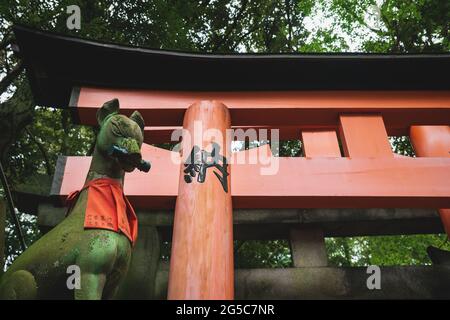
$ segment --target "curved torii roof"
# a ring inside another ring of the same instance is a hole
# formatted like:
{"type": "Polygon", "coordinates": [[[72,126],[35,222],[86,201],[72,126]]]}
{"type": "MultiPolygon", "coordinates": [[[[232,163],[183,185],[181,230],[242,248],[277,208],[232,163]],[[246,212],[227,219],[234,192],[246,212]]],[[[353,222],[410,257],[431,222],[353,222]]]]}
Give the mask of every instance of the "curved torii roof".
{"type": "Polygon", "coordinates": [[[20,55],[24,60],[36,103],[45,106],[68,106],[72,86],[95,86],[113,88],[141,88],[163,90],[223,91],[272,90],[440,90],[450,90],[450,54],[405,54],[401,55],[348,53],[330,54],[206,54],[161,50],[111,44],[46,32],[17,25],[14,29],[20,55]]]}

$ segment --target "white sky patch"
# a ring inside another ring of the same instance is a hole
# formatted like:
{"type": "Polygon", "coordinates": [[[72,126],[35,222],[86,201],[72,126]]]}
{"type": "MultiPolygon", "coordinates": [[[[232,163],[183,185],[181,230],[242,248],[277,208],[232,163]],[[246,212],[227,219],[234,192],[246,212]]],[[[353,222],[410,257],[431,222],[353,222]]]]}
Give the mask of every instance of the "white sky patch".
{"type": "Polygon", "coordinates": [[[340,18],[339,16],[328,8],[329,3],[322,5],[321,3],[317,3],[313,9],[311,14],[304,18],[304,23],[305,27],[310,33],[306,43],[311,43],[319,31],[332,31],[337,36],[343,39],[348,47],[348,52],[362,52],[362,46],[365,41],[373,37],[378,37],[378,35],[369,28],[383,31],[387,31],[381,19],[381,13],[380,9],[385,0],[375,0],[376,5],[370,6],[363,18],[367,26],[361,25],[356,22],[354,23],[352,33],[350,34],[344,31],[337,22],[340,18]]]}
{"type": "Polygon", "coordinates": [[[304,24],[306,28],[309,32],[308,38],[306,42],[309,43],[313,42],[313,38],[317,35],[320,30],[329,30],[334,29],[333,32],[338,36],[344,38],[345,41],[349,49],[349,51],[354,52],[360,50],[362,42],[351,38],[347,33],[343,32],[343,30],[335,25],[335,21],[338,17],[326,15],[325,13],[327,9],[318,3],[317,3],[313,9],[311,14],[304,18],[304,24]]]}

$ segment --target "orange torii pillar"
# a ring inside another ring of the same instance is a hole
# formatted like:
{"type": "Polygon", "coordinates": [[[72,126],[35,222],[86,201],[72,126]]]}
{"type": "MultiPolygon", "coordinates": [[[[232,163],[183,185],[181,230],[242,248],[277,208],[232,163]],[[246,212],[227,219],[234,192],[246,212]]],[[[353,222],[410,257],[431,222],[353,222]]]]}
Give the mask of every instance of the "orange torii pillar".
{"type": "MultiPolygon", "coordinates": [[[[450,126],[411,126],[410,131],[410,138],[416,155],[420,157],[450,157],[450,126]]],[[[439,213],[448,237],[450,237],[450,209],[446,208],[447,209],[439,209],[439,213]]]]}
{"type": "Polygon", "coordinates": [[[183,124],[182,159],[178,194],[176,202],[172,242],[168,289],[168,299],[234,299],[233,234],[232,205],[230,183],[230,167],[227,162],[224,166],[223,157],[230,159],[231,149],[226,140],[226,130],[231,127],[230,113],[224,104],[214,101],[203,101],[192,104],[186,111],[183,124]],[[214,157],[218,166],[211,165],[214,157]],[[190,167],[188,159],[195,165],[190,167]],[[203,132],[199,138],[200,126],[203,132]]]}

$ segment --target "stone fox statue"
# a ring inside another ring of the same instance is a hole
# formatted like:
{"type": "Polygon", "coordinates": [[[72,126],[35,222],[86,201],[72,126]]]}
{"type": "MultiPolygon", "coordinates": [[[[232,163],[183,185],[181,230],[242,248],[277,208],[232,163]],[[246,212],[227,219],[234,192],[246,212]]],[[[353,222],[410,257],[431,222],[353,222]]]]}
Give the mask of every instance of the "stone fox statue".
{"type": "MultiPolygon", "coordinates": [[[[70,195],[72,202],[67,216],[62,222],[27,249],[0,278],[0,299],[105,299],[112,298],[119,283],[126,275],[133,245],[137,235],[137,219],[131,206],[124,196],[122,189],[124,173],[130,172],[146,163],[141,157],[140,149],[143,142],[144,120],[136,110],[130,118],[119,114],[119,101],[115,99],[105,103],[97,113],[97,119],[100,126],[90,168],[83,189],[70,195]],[[118,150],[125,152],[114,152],[118,150]]],[[[149,166],[143,170],[148,172],[149,166]]]]}

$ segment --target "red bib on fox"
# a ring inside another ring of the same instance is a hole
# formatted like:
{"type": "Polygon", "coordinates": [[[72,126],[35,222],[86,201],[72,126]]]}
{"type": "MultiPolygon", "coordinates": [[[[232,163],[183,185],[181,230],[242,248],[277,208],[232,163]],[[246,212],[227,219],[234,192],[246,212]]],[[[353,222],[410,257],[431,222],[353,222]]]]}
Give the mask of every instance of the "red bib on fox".
{"type": "Polygon", "coordinates": [[[107,178],[100,178],[89,181],[81,190],[71,192],[67,198],[67,203],[69,207],[68,212],[69,214],[79,195],[82,190],[88,189],[87,202],[84,226],[87,229],[105,229],[123,233],[131,242],[134,245],[137,238],[137,217],[133,208],[123,192],[122,187],[118,181],[107,178]]]}

